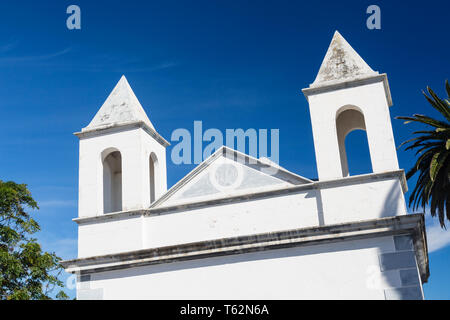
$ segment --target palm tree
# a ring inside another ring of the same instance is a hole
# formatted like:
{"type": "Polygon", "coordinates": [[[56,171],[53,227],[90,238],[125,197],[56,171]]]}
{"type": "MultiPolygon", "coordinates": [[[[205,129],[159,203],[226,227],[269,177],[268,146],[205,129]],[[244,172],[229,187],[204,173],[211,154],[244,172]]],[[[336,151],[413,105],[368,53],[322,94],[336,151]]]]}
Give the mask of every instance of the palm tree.
{"type": "Polygon", "coordinates": [[[445,217],[450,221],[450,114],[450,86],[447,79],[445,86],[448,98],[443,100],[436,95],[431,88],[427,87],[427,90],[430,96],[423,92],[426,99],[444,118],[439,120],[423,115],[415,114],[411,117],[397,117],[397,119],[406,120],[405,124],[412,122],[418,122],[432,127],[432,130],[424,131],[417,131],[412,134],[418,135],[402,143],[399,148],[403,145],[408,144],[406,150],[416,150],[417,161],[414,166],[407,172],[406,176],[408,180],[417,173],[419,174],[415,187],[409,199],[409,204],[415,210],[419,207],[424,209],[429,204],[432,217],[438,215],[441,227],[445,229],[445,217]]]}

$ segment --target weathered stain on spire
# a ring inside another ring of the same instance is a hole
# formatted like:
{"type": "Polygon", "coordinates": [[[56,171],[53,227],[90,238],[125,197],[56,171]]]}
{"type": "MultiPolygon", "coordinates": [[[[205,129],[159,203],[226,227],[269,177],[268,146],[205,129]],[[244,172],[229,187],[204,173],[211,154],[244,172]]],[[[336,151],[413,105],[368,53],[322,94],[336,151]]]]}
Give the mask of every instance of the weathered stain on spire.
{"type": "Polygon", "coordinates": [[[139,101],[130,86],[125,76],[122,76],[117,84],[95,116],[88,126],[82,130],[87,130],[135,122],[143,122],[152,129],[155,130],[155,129],[148,117],[139,101]]]}
{"type": "Polygon", "coordinates": [[[370,67],[347,42],[338,31],[336,31],[331,42],[316,78],[311,87],[317,87],[337,82],[354,80],[378,74],[378,72],[373,71],[370,67]]]}

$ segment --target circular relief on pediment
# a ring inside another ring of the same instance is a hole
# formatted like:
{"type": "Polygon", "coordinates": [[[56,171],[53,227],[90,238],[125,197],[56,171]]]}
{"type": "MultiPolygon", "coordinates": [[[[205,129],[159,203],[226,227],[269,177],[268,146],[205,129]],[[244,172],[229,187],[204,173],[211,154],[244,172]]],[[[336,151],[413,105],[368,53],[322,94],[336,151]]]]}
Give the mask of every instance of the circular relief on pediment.
{"type": "Polygon", "coordinates": [[[214,164],[212,170],[210,171],[209,178],[212,185],[219,190],[223,191],[227,190],[231,190],[235,189],[240,186],[243,180],[243,170],[241,166],[237,164],[233,163],[217,163],[219,164],[214,164]]]}

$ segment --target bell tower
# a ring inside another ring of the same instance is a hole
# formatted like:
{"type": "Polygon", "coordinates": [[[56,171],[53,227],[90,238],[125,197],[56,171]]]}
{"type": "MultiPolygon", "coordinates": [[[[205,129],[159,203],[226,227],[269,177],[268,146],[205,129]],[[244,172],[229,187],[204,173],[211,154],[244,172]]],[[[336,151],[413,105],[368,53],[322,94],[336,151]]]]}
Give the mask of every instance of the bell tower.
{"type": "Polygon", "coordinates": [[[348,43],[337,30],[336,31],[314,82],[307,88],[303,92],[309,103],[318,173],[320,181],[345,177],[349,175],[345,145],[345,137],[353,130],[366,130],[373,173],[399,170],[389,111],[392,101],[387,76],[372,70],[369,66],[348,43]]]}
{"type": "Polygon", "coordinates": [[[167,190],[166,173],[166,147],[170,144],[158,134],[135,95],[126,78],[122,77],[88,126],[74,134],[80,138],[79,153],[79,217],[90,217],[115,212],[144,209],[149,207],[161,194],[167,190]]]}

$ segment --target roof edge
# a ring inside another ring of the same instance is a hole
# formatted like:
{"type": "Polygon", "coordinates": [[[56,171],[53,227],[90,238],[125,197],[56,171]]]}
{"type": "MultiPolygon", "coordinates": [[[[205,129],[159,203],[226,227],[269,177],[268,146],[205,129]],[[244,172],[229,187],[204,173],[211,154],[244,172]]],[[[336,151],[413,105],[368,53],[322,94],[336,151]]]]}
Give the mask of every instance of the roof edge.
{"type": "Polygon", "coordinates": [[[316,189],[333,187],[337,185],[341,185],[358,183],[366,181],[370,182],[376,180],[394,178],[399,179],[403,192],[407,192],[406,180],[404,170],[398,170],[388,172],[368,174],[330,180],[315,181],[310,183],[288,187],[274,187],[274,189],[257,192],[250,192],[230,197],[226,197],[176,204],[171,206],[151,207],[147,209],[142,209],[118,212],[107,214],[74,218],[73,221],[79,224],[95,222],[105,222],[111,220],[119,219],[124,217],[141,216],[154,216],[175,213],[184,210],[199,208],[212,205],[217,205],[245,200],[247,201],[251,200],[284,195],[286,194],[316,189]]]}
{"type": "Polygon", "coordinates": [[[382,81],[384,86],[386,99],[389,107],[391,107],[393,104],[391,93],[388,80],[386,72],[381,74],[374,75],[348,80],[335,80],[323,83],[317,86],[310,86],[307,88],[302,89],[302,91],[308,101],[309,96],[311,96],[327,92],[356,87],[376,83],[382,81]]]}
{"type": "Polygon", "coordinates": [[[191,171],[187,174],[152,204],[149,208],[155,208],[168,199],[173,194],[180,189],[205,169],[214,161],[219,157],[226,154],[230,155],[232,154],[245,159],[252,163],[258,164],[271,167],[295,178],[295,179],[302,180],[307,184],[313,182],[313,181],[307,178],[298,175],[280,166],[266,162],[236,150],[223,145],[191,171]]]}
{"type": "Polygon", "coordinates": [[[366,220],[332,225],[312,227],[226,238],[162,247],[145,249],[121,253],[67,260],[60,262],[67,272],[85,274],[131,268],[136,267],[213,257],[264,251],[276,249],[308,246],[327,243],[340,242],[344,240],[355,240],[381,236],[411,234],[413,238],[421,278],[423,282],[427,282],[429,275],[429,264],[423,214],[410,214],[406,215],[366,220]]]}
{"type": "Polygon", "coordinates": [[[170,146],[170,143],[165,139],[157,132],[143,121],[129,121],[131,122],[120,123],[116,123],[111,125],[107,125],[100,127],[93,128],[91,129],[83,128],[82,131],[73,133],[76,136],[81,139],[89,138],[101,135],[104,135],[119,131],[132,130],[132,129],[141,128],[145,131],[164,147],[170,146]]]}

